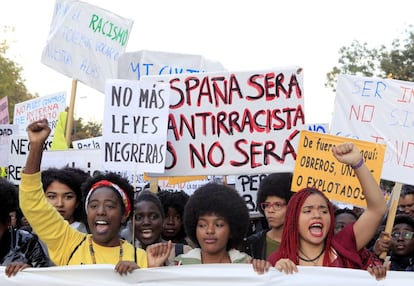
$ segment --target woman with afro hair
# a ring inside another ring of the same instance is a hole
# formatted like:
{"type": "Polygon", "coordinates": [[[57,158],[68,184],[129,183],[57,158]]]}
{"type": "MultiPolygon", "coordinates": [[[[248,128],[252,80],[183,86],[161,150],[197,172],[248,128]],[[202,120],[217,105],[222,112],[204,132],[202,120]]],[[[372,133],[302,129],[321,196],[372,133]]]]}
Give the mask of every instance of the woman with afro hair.
{"type": "Polygon", "coordinates": [[[187,237],[184,229],[183,220],[184,208],[190,196],[182,190],[178,191],[174,191],[162,190],[157,193],[157,195],[160,200],[164,210],[165,218],[163,224],[162,238],[167,241],[170,240],[175,243],[188,244],[187,237]]]}
{"type": "Polygon", "coordinates": [[[246,263],[251,261],[250,256],[243,252],[237,250],[247,232],[249,224],[249,216],[248,209],[242,197],[238,194],[236,190],[228,186],[216,183],[207,183],[196,190],[190,197],[184,209],[184,227],[188,236],[197,247],[187,253],[178,256],[174,259],[177,265],[194,264],[221,263],[246,263]]]}

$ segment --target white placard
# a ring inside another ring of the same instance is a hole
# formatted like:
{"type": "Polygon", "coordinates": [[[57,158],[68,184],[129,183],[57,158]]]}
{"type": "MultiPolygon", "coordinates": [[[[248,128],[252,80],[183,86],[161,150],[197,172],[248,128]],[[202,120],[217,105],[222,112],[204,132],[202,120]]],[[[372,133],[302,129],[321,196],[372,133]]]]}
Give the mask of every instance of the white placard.
{"type": "MultiPolygon", "coordinates": [[[[303,80],[303,70],[297,67],[292,67],[262,71],[227,72],[190,74],[167,77],[170,84],[170,113],[168,127],[168,145],[165,175],[171,176],[254,174],[287,171],[293,171],[297,144],[299,137],[299,131],[303,129],[305,122],[303,80]]],[[[157,77],[147,77],[153,79],[157,77]]]]}
{"type": "Polygon", "coordinates": [[[379,143],[387,145],[381,178],[389,180],[413,185],[414,151],[414,83],[389,79],[384,79],[354,76],[350,75],[340,75],[338,79],[334,110],[330,130],[331,134],[379,143]]]}
{"type": "Polygon", "coordinates": [[[81,1],[67,0],[56,0],[55,8],[53,13],[53,17],[46,45],[42,53],[42,63],[69,77],[80,81],[103,93],[105,86],[105,80],[108,78],[116,78],[117,72],[117,63],[121,54],[125,51],[132,27],[133,21],[129,19],[123,18],[111,12],[81,1]]]}
{"type": "Polygon", "coordinates": [[[162,173],[164,170],[167,145],[167,130],[169,103],[169,89],[167,84],[155,81],[151,82],[150,81],[144,82],[133,80],[108,80],[105,92],[105,109],[103,127],[103,164],[106,169],[115,170],[131,170],[139,172],[147,172],[162,173]]]}

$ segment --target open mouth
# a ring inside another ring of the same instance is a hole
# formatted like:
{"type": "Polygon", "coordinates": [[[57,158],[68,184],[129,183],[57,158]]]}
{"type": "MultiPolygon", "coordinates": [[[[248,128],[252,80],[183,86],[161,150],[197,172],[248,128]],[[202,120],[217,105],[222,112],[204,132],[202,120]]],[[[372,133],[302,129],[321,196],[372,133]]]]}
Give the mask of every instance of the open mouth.
{"type": "Polygon", "coordinates": [[[141,237],[145,239],[149,239],[152,238],[153,234],[153,231],[149,229],[145,229],[147,230],[142,230],[141,233],[141,237]]]}
{"type": "Polygon", "coordinates": [[[109,225],[107,221],[99,220],[95,222],[96,232],[101,234],[107,232],[109,228],[109,225]]]}
{"type": "Polygon", "coordinates": [[[310,225],[309,230],[312,236],[319,237],[321,237],[323,234],[322,230],[323,226],[321,223],[314,223],[310,225]]]}

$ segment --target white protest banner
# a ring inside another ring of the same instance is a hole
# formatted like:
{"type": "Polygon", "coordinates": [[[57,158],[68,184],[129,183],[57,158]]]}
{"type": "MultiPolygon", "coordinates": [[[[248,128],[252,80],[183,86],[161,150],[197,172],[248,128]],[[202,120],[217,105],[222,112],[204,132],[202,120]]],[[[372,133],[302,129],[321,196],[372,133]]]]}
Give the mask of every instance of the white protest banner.
{"type": "Polygon", "coordinates": [[[128,170],[140,172],[152,172],[159,173],[163,172],[165,163],[167,136],[167,129],[169,101],[169,91],[168,84],[154,81],[143,82],[134,80],[107,80],[105,92],[105,107],[103,127],[103,164],[106,169],[115,170],[128,170]]]}
{"type": "Polygon", "coordinates": [[[113,265],[91,265],[69,266],[38,268],[27,268],[12,277],[5,276],[5,267],[0,265],[0,285],[33,286],[42,286],[55,285],[64,286],[87,285],[118,286],[124,285],[169,286],[181,286],[186,285],[209,286],[213,285],[222,286],[275,286],[305,285],[309,286],[332,285],[339,286],[360,285],[369,286],[380,285],[384,286],[411,285],[414,278],[414,272],[396,271],[388,271],[385,279],[378,281],[365,270],[360,270],[331,267],[298,266],[298,273],[290,274],[285,274],[272,268],[266,273],[262,275],[255,273],[251,264],[200,264],[197,265],[171,266],[136,270],[129,274],[121,276],[115,272],[113,265]]]}
{"type": "Polygon", "coordinates": [[[136,52],[128,52],[121,55],[118,62],[118,78],[123,79],[140,80],[143,76],[154,75],[165,75],[189,73],[224,71],[225,70],[221,63],[209,60],[200,55],[185,54],[155,51],[143,50],[136,52]]]}
{"type": "Polygon", "coordinates": [[[84,2],[71,0],[56,0],[52,21],[46,45],[42,53],[42,63],[71,78],[78,80],[99,91],[104,92],[106,78],[116,78],[117,70],[117,62],[120,56],[125,50],[132,29],[133,21],[129,19],[126,19],[108,11],[84,2]]]}
{"type": "MultiPolygon", "coordinates": [[[[10,138],[10,144],[8,153],[9,155],[9,164],[7,167],[7,178],[16,185],[20,184],[21,177],[21,173],[26,163],[27,156],[29,152],[30,146],[29,140],[27,136],[19,135],[11,135],[10,138]]],[[[44,150],[50,150],[52,142],[50,136],[45,143],[44,150]]]]}
{"type": "Polygon", "coordinates": [[[9,124],[9,120],[8,103],[8,98],[9,97],[5,96],[4,97],[0,99],[0,124],[9,124]]]}
{"type": "MultiPolygon", "coordinates": [[[[170,84],[170,112],[168,128],[168,146],[165,176],[174,176],[256,174],[274,172],[285,170],[292,171],[294,167],[297,141],[299,132],[303,127],[305,123],[303,84],[303,73],[301,68],[293,67],[264,71],[224,72],[191,74],[168,77],[170,84]]],[[[157,77],[148,77],[152,79],[157,77]]]]}
{"type": "Polygon", "coordinates": [[[72,141],[73,150],[74,149],[100,149],[102,145],[102,136],[98,136],[98,137],[89,138],[78,140],[76,140],[72,141]]]}
{"type": "Polygon", "coordinates": [[[340,75],[338,79],[334,110],[330,130],[331,134],[379,143],[387,145],[381,178],[402,183],[413,184],[412,176],[414,165],[414,103],[413,99],[414,89],[414,83],[395,80],[363,77],[348,75],[340,75]]]}
{"type": "MultiPolygon", "coordinates": [[[[69,150],[51,151],[47,151],[43,153],[41,169],[43,170],[51,167],[60,168],[67,166],[81,169],[91,175],[95,175],[99,172],[104,172],[115,171],[108,169],[110,170],[104,168],[102,158],[102,150],[98,149],[67,149],[69,150]]],[[[142,174],[137,174],[130,170],[124,169],[126,170],[117,171],[117,173],[126,178],[132,185],[136,185],[135,187],[137,192],[141,191],[146,182],[145,182],[142,174]]]]}
{"type": "Polygon", "coordinates": [[[29,124],[34,121],[46,118],[52,131],[50,135],[53,135],[55,129],[61,112],[65,111],[66,107],[66,92],[57,93],[36,98],[19,103],[15,104],[14,109],[14,116],[13,123],[19,126],[19,131],[20,135],[26,134],[26,129],[29,124]]]}
{"type": "Polygon", "coordinates": [[[9,165],[10,148],[11,144],[11,136],[18,134],[18,127],[17,125],[5,124],[0,124],[0,155],[1,153],[0,160],[0,167],[4,167],[9,165]]]}

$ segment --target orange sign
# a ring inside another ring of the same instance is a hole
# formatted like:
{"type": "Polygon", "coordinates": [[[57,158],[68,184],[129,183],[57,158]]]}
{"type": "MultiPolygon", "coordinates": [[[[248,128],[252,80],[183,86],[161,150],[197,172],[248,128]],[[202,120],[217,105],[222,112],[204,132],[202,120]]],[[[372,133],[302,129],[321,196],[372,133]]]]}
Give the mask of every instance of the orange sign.
{"type": "Polygon", "coordinates": [[[308,187],[316,188],[325,193],[328,198],[334,201],[346,203],[362,207],[366,206],[362,189],[352,167],[348,165],[340,163],[332,154],[332,147],[345,142],[351,142],[355,144],[361,152],[367,165],[375,179],[379,183],[381,177],[386,145],[364,141],[316,132],[305,131],[301,131],[297,155],[292,183],[292,190],[295,191],[308,187]]]}

